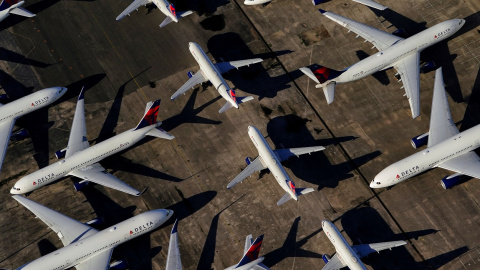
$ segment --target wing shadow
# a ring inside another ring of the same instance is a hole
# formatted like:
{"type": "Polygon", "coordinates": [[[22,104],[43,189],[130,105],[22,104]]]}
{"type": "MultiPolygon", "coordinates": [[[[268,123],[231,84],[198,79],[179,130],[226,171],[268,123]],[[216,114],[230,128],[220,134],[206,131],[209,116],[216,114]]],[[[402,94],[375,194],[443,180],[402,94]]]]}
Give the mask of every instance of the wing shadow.
{"type": "Polygon", "coordinates": [[[20,54],[4,48],[0,46],[0,60],[2,60],[15,63],[29,65],[34,67],[45,68],[51,65],[52,64],[48,64],[32,59],[28,58],[20,54]]]}

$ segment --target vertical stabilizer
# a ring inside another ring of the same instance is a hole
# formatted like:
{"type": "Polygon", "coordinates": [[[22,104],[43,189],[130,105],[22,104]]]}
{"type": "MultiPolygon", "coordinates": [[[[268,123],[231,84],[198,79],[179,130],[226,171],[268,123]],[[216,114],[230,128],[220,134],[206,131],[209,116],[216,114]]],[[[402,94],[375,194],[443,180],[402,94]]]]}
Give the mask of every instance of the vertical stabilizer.
{"type": "Polygon", "coordinates": [[[236,268],[240,268],[240,267],[250,263],[258,259],[259,254],[261,246],[263,241],[263,236],[265,235],[260,235],[262,236],[257,237],[253,243],[240,261],[236,267],[236,268]]]}
{"type": "Polygon", "coordinates": [[[157,123],[157,119],[159,108],[160,102],[161,100],[160,99],[153,102],[150,107],[146,112],[142,119],[134,130],[136,130],[152,125],[157,123]]]}

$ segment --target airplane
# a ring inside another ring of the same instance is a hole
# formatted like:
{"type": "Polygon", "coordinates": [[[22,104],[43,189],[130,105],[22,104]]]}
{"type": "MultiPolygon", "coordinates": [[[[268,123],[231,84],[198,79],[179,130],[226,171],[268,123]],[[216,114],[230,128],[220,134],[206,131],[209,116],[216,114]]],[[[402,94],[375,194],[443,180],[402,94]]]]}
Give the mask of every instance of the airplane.
{"type": "Polygon", "coordinates": [[[148,4],[152,3],[163,13],[168,17],[160,24],[160,28],[167,25],[172,22],[178,23],[179,18],[185,17],[193,13],[192,11],[176,12],[174,5],[170,3],[166,0],[134,0],[116,19],[117,21],[120,20],[131,13],[133,10],[137,10],[141,5],[145,6],[148,4]]]}
{"type": "Polygon", "coordinates": [[[201,70],[195,74],[189,70],[188,75],[190,79],[170,97],[173,100],[183,93],[192,88],[198,84],[208,81],[210,81],[222,97],[227,100],[224,106],[218,112],[222,113],[231,108],[234,107],[238,109],[238,105],[254,99],[252,96],[244,97],[237,97],[234,90],[230,88],[221,75],[222,74],[236,68],[257,63],[264,61],[260,58],[228,62],[224,62],[213,64],[199,45],[193,42],[189,42],[189,50],[199,65],[201,70]]]}
{"type": "MultiPolygon", "coordinates": [[[[388,7],[382,5],[374,1],[370,0],[352,0],[352,1],[371,7],[380,10],[384,10],[388,8],[388,7]]],[[[312,2],[314,6],[328,1],[330,0],[312,0],[312,2]]]]}
{"type": "Polygon", "coordinates": [[[21,8],[21,7],[25,2],[26,1],[12,0],[2,0],[0,4],[0,22],[2,21],[11,14],[13,14],[26,17],[33,17],[37,15],[35,14],[34,14],[25,9],[21,8]]]}
{"type": "Polygon", "coordinates": [[[480,124],[460,133],[453,122],[445,91],[442,72],[442,67],[436,70],[429,131],[421,135],[414,137],[411,142],[415,149],[427,144],[427,148],[401,160],[387,167],[377,174],[374,179],[370,184],[370,188],[379,188],[392,186],[433,168],[440,167],[457,173],[445,177],[441,180],[441,184],[444,189],[451,188],[460,181],[460,175],[466,175],[480,179],[480,158],[473,150],[477,149],[480,145],[480,124]]]}
{"type": "Polygon", "coordinates": [[[157,122],[157,117],[159,108],[160,100],[147,103],[145,114],[137,126],[124,132],[90,147],[86,135],[86,128],[84,106],[84,92],[83,88],[80,94],[78,100],[68,144],[66,148],[56,152],[57,158],[65,158],[44,168],[23,177],[15,183],[11,190],[11,194],[25,194],[51,183],[66,176],[74,176],[82,179],[80,182],[75,184],[76,191],[81,190],[88,182],[92,182],[136,196],[142,195],[141,192],[133,188],[106,171],[98,162],[109,156],[124,150],[132,146],[146,136],[151,136],[171,140],[175,137],[159,128],[162,122],[157,122]]]}
{"type": "Polygon", "coordinates": [[[48,106],[57,100],[65,94],[68,88],[60,87],[53,87],[51,88],[43,89],[4,105],[0,103],[0,139],[0,163],[0,171],[2,166],[5,156],[10,137],[16,121],[19,117],[44,107],[48,106]]]}
{"type": "MultiPolygon", "coordinates": [[[[409,38],[405,39],[360,23],[336,14],[319,9],[319,11],[328,18],[347,28],[371,43],[380,51],[341,71],[334,70],[323,66],[313,69],[306,67],[299,68],[301,71],[317,83],[316,88],[323,88],[324,93],[328,104],[332,103],[334,99],[335,84],[344,83],[360,79],[379,71],[385,70],[394,67],[398,72],[395,76],[401,75],[399,81],[403,81],[403,86],[410,105],[413,119],[420,115],[420,82],[419,78],[420,68],[420,52],[428,47],[433,45],[451,36],[455,33],[465,24],[465,20],[459,19],[453,19],[440,23],[409,38]]],[[[428,62],[423,68],[434,66],[434,63],[428,62]]]]}
{"type": "Polygon", "coordinates": [[[18,268],[24,270],[50,269],[52,270],[69,269],[74,267],[78,270],[107,269],[126,264],[122,261],[118,261],[110,263],[111,256],[114,248],[143,234],[148,233],[156,229],[168,220],[173,214],[173,210],[163,209],[159,209],[153,210],[137,215],[101,231],[99,231],[85,224],[64,215],[19,195],[11,196],[29,210],[38,218],[39,218],[51,229],[55,232],[62,242],[64,247],[37,259],[18,268]]]}
{"type": "Polygon", "coordinates": [[[257,128],[253,126],[248,126],[248,132],[249,136],[259,153],[258,157],[254,159],[247,157],[245,162],[249,165],[227,185],[228,190],[255,172],[263,170],[268,168],[272,173],[280,186],[287,192],[276,204],[279,206],[291,199],[298,201],[298,196],[306,194],[314,191],[314,188],[296,188],[294,182],[290,178],[281,164],[281,162],[293,156],[300,156],[300,155],[324,150],[326,148],[322,146],[305,147],[301,148],[282,149],[272,150],[271,148],[263,136],[257,128]]]}
{"type": "Polygon", "coordinates": [[[225,269],[226,270],[234,270],[232,269],[241,270],[269,270],[270,268],[261,263],[264,259],[264,257],[258,257],[263,240],[263,235],[259,236],[253,241],[252,235],[247,235],[244,248],[244,254],[240,261],[236,264],[225,269]]]}
{"type": "Polygon", "coordinates": [[[404,241],[395,241],[379,243],[356,245],[350,246],[337,228],[330,221],[324,220],[322,222],[322,227],[327,237],[335,247],[336,253],[333,257],[331,257],[325,254],[322,257],[326,264],[321,270],[335,270],[347,267],[351,270],[367,270],[367,269],[360,259],[372,253],[388,249],[408,244],[404,241]]]}

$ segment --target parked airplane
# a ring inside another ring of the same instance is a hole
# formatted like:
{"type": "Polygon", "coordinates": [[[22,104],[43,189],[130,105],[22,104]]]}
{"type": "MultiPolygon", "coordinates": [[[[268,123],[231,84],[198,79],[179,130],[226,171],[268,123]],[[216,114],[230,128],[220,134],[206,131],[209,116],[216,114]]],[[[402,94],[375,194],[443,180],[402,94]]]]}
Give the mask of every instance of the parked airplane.
{"type": "Polygon", "coordinates": [[[133,195],[138,196],[142,193],[131,187],[106,171],[98,162],[109,156],[126,149],[132,146],[146,136],[150,136],[162,138],[170,140],[175,137],[158,128],[162,122],[157,122],[157,118],[160,100],[147,103],[145,115],[136,127],[90,147],[86,135],[86,130],[84,106],[84,95],[83,88],[79,96],[67,148],[56,153],[57,158],[65,157],[63,160],[59,161],[26,176],[17,181],[10,192],[13,194],[22,194],[30,192],[66,176],[70,175],[83,179],[77,184],[75,184],[75,188],[79,190],[90,181],[102,185],[133,195]]]}
{"type": "Polygon", "coordinates": [[[296,188],[294,182],[290,180],[290,178],[281,164],[281,162],[293,156],[301,156],[299,155],[320,151],[326,149],[322,146],[318,146],[299,148],[271,150],[271,148],[258,129],[253,126],[248,126],[248,133],[250,138],[259,152],[259,156],[253,160],[248,156],[246,160],[248,166],[228,184],[227,189],[231,188],[255,172],[263,170],[268,168],[272,173],[280,186],[287,192],[277,203],[277,205],[281,205],[291,199],[298,201],[298,196],[306,194],[314,191],[314,188],[296,188]]]}
{"type": "Polygon", "coordinates": [[[148,4],[152,3],[163,13],[168,17],[160,24],[160,28],[165,26],[173,21],[177,23],[179,19],[187,16],[193,13],[192,11],[176,12],[174,5],[170,3],[166,0],[134,0],[134,2],[129,5],[116,19],[117,21],[121,19],[130,14],[133,10],[137,10],[141,5],[145,6],[148,4]]]}
{"type": "Polygon", "coordinates": [[[166,270],[182,270],[183,268],[181,262],[178,238],[177,228],[178,220],[176,220],[173,227],[172,227],[169,244],[167,260],[166,266],[166,270]]]}
{"type": "MultiPolygon", "coordinates": [[[[394,67],[397,71],[401,78],[399,81],[403,81],[403,86],[410,105],[413,119],[420,115],[420,99],[419,95],[420,87],[419,75],[420,69],[420,52],[428,47],[433,45],[451,36],[456,32],[464,25],[465,21],[461,19],[453,19],[440,23],[409,38],[405,39],[360,23],[333,13],[324,11],[320,9],[320,12],[328,18],[349,29],[373,44],[380,52],[367,58],[341,71],[338,71],[321,66],[314,70],[304,67],[299,69],[305,74],[317,83],[316,88],[323,88],[326,99],[329,105],[334,99],[335,84],[348,82],[360,79],[379,71],[385,70],[394,67]]],[[[433,63],[428,63],[429,66],[433,66],[433,63]]]]}
{"type": "Polygon", "coordinates": [[[259,58],[228,62],[224,62],[213,64],[199,45],[193,42],[189,42],[189,49],[191,53],[200,66],[200,71],[195,74],[189,70],[188,75],[190,79],[179,89],[171,96],[172,101],[181,94],[192,88],[198,84],[208,81],[210,81],[220,94],[227,101],[223,107],[218,112],[222,113],[231,108],[234,107],[238,109],[239,104],[244,103],[253,99],[253,96],[241,97],[236,96],[234,90],[230,88],[221,75],[222,74],[236,68],[264,61],[259,58]]]}
{"type": "Polygon", "coordinates": [[[379,243],[356,245],[350,246],[337,228],[330,221],[324,220],[322,222],[322,227],[328,238],[335,247],[336,253],[333,257],[331,257],[325,254],[322,257],[326,264],[321,270],[335,270],[347,267],[351,270],[367,270],[367,269],[360,259],[361,258],[375,252],[379,252],[386,249],[389,249],[407,244],[405,241],[395,241],[379,243]]]}
{"type": "Polygon", "coordinates": [[[264,257],[258,257],[263,240],[263,235],[257,237],[252,243],[252,235],[247,235],[244,250],[244,254],[241,260],[236,264],[225,269],[226,270],[234,270],[232,269],[241,270],[269,270],[268,267],[261,263],[264,259],[264,257]]]}
{"type": "Polygon", "coordinates": [[[16,100],[4,105],[0,103],[0,167],[0,171],[2,166],[5,156],[9,140],[16,121],[19,117],[49,105],[57,100],[67,92],[67,88],[59,87],[53,87],[37,91],[29,95],[16,100]]]}
{"type": "Polygon", "coordinates": [[[453,123],[445,91],[441,67],[436,70],[429,132],[416,137],[412,139],[412,145],[417,148],[428,143],[426,149],[401,160],[385,168],[376,176],[369,186],[372,188],[378,188],[391,186],[406,180],[427,170],[438,167],[456,172],[455,174],[446,177],[441,180],[441,184],[443,188],[447,189],[458,183],[461,175],[466,175],[480,179],[480,157],[472,151],[476,149],[480,146],[480,125],[471,128],[460,133],[455,124],[453,123]]]}
{"type": "MultiPolygon", "coordinates": [[[[370,0],[351,0],[353,1],[379,10],[384,10],[388,8],[374,1],[370,0]]],[[[328,1],[330,0],[312,0],[312,2],[314,6],[328,1]]]]}
{"type": "Polygon", "coordinates": [[[54,269],[54,270],[67,269],[74,267],[78,270],[106,269],[123,264],[122,260],[110,263],[111,255],[114,248],[123,243],[156,229],[169,219],[173,214],[173,210],[162,209],[152,210],[135,216],[101,231],[99,231],[85,224],[64,215],[19,195],[14,195],[13,198],[23,205],[52,229],[58,236],[63,243],[64,247],[35,260],[19,268],[23,270],[54,269]]]}
{"type": "Polygon", "coordinates": [[[20,16],[29,17],[33,17],[37,15],[35,14],[34,14],[20,7],[25,3],[25,1],[13,0],[2,0],[0,4],[0,22],[3,20],[11,14],[20,15],[20,16]]]}

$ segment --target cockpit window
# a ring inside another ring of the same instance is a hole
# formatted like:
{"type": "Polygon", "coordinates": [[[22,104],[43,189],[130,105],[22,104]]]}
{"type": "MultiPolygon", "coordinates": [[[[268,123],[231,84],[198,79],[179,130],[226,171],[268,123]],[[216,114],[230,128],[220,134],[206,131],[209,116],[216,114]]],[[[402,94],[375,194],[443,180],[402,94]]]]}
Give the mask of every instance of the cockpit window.
{"type": "Polygon", "coordinates": [[[380,185],[382,183],[380,182],[376,182],[377,185],[380,185]]]}

